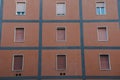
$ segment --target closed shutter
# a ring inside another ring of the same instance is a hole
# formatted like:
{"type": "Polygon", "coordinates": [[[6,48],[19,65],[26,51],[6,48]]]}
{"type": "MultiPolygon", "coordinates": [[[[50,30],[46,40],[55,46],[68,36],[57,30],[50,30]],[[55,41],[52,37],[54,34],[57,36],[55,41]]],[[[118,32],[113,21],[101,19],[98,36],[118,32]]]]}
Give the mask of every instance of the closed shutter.
{"type": "Polygon", "coordinates": [[[66,56],[64,55],[57,55],[57,69],[61,69],[62,70],[66,69],[66,56]]]}
{"type": "Polygon", "coordinates": [[[23,58],[23,56],[21,55],[15,55],[14,58],[14,70],[22,70],[23,58]]]}
{"type": "Polygon", "coordinates": [[[57,3],[56,6],[56,14],[59,15],[65,15],[65,11],[66,7],[65,9],[65,3],[57,3]]]}
{"type": "Polygon", "coordinates": [[[109,69],[110,68],[109,65],[109,59],[108,55],[100,55],[101,68],[102,69],[109,69]]]}
{"type": "Polygon", "coordinates": [[[16,28],[16,41],[21,42],[25,41],[24,40],[24,28],[16,28]]]}
{"type": "Polygon", "coordinates": [[[57,31],[57,40],[65,40],[65,28],[58,28],[57,31]]]}
{"type": "Polygon", "coordinates": [[[102,41],[107,40],[107,34],[106,27],[100,27],[102,28],[98,28],[98,36],[99,40],[104,40],[102,41]]]}

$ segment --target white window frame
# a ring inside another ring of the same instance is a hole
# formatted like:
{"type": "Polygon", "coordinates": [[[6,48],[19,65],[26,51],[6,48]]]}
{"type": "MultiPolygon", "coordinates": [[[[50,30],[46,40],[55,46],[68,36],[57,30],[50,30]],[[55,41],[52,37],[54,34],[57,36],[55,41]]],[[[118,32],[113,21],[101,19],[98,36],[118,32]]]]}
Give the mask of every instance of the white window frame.
{"type": "Polygon", "coordinates": [[[16,15],[19,16],[25,16],[26,14],[26,9],[27,11],[26,6],[26,2],[27,4],[26,0],[24,0],[25,6],[25,11],[23,15],[18,15],[17,12],[17,3],[20,3],[20,1],[16,1],[16,15]]]}
{"type": "MultiPolygon", "coordinates": [[[[102,16],[102,15],[106,15],[107,14],[107,11],[106,11],[106,2],[105,1],[96,1],[96,8],[97,8],[97,3],[104,3],[105,14],[103,14],[101,13],[101,10],[100,10],[100,14],[97,14],[97,11],[96,11],[96,15],[100,16],[101,15],[102,16]]],[[[101,9],[101,8],[100,9],[101,9]]]]}
{"type": "Polygon", "coordinates": [[[13,54],[12,65],[12,71],[18,72],[22,72],[24,67],[24,54],[13,54]],[[23,59],[22,62],[23,60],[22,65],[22,70],[14,70],[14,57],[17,56],[23,56],[23,59]]]}
{"type": "Polygon", "coordinates": [[[66,16],[66,1],[56,1],[56,16],[66,16]],[[65,5],[65,11],[64,15],[58,15],[57,12],[57,4],[59,4],[60,3],[64,3],[65,5]]]}
{"type": "Polygon", "coordinates": [[[56,70],[64,71],[67,70],[67,54],[56,54],[56,70]],[[66,59],[66,65],[65,69],[58,69],[57,64],[57,56],[59,55],[65,55],[66,59]]]}
{"type": "Polygon", "coordinates": [[[98,41],[105,42],[107,42],[109,39],[108,30],[108,26],[97,26],[97,37],[98,41]],[[98,29],[100,28],[106,28],[106,32],[107,38],[106,40],[99,40],[99,33],[98,29]]]}
{"type": "Polygon", "coordinates": [[[106,53],[102,54],[104,53],[100,53],[99,56],[99,66],[101,71],[106,71],[111,70],[111,65],[110,58],[110,54],[106,53]],[[109,69],[102,69],[101,67],[101,63],[100,56],[102,55],[108,55],[109,63],[109,69]]]}
{"type": "Polygon", "coordinates": [[[25,40],[25,28],[23,27],[15,27],[14,32],[14,42],[23,43],[25,40]],[[22,41],[16,41],[16,29],[19,28],[23,28],[24,30],[24,40],[22,41]]]}
{"type": "Polygon", "coordinates": [[[67,30],[66,26],[56,26],[56,41],[59,42],[66,42],[67,40],[67,30]],[[59,28],[65,28],[65,40],[57,40],[57,36],[58,38],[57,33],[57,29],[59,28]]]}

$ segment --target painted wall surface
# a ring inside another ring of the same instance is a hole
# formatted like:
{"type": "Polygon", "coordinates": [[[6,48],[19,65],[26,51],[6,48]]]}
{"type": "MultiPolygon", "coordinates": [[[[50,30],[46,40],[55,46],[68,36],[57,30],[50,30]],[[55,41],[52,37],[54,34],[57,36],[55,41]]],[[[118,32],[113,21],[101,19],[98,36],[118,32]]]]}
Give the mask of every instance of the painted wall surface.
{"type": "Polygon", "coordinates": [[[4,0],[3,13],[3,19],[8,20],[38,20],[39,18],[39,2],[40,4],[39,0],[26,0],[26,15],[24,16],[25,15],[21,16],[16,15],[16,0],[10,0],[12,1],[6,0],[4,0]]]}
{"type": "Polygon", "coordinates": [[[73,1],[75,0],[51,0],[53,1],[49,0],[43,0],[43,19],[46,20],[78,20],[79,18],[79,10],[78,12],[79,8],[79,4],[78,6],[79,3],[79,0],[73,1]],[[66,4],[66,15],[64,16],[56,16],[56,3],[59,2],[65,2],[66,4]]]}
{"type": "Polygon", "coordinates": [[[42,76],[60,76],[60,73],[66,73],[66,76],[75,75],[73,76],[77,75],[76,76],[80,75],[78,76],[82,75],[81,72],[81,55],[79,50],[43,50],[42,53],[43,53],[42,56],[42,76]],[[66,62],[67,60],[66,64],[67,62],[66,67],[67,65],[66,70],[57,70],[56,67],[56,56],[59,55],[66,55],[66,62]]]}
{"type": "Polygon", "coordinates": [[[117,0],[92,0],[90,1],[86,0],[82,0],[83,12],[83,19],[88,20],[99,20],[104,19],[105,20],[114,19],[118,19],[118,9],[116,3],[117,5],[117,0]],[[101,2],[105,2],[106,11],[106,15],[96,15],[96,1],[101,2]]]}
{"type": "Polygon", "coordinates": [[[120,51],[120,50],[85,50],[85,58],[86,72],[87,76],[99,76],[97,75],[102,76],[119,76],[120,74],[119,65],[120,67],[119,59],[120,53],[119,55],[120,51]],[[111,70],[100,70],[100,66],[99,57],[100,54],[108,54],[110,57],[110,62],[111,70]]]}
{"type": "Polygon", "coordinates": [[[120,37],[118,37],[120,34],[119,23],[115,22],[108,23],[110,22],[106,23],[108,22],[105,22],[101,23],[84,23],[84,38],[85,46],[120,46],[119,40],[120,42],[120,37]],[[106,27],[108,30],[108,41],[99,41],[98,39],[98,35],[97,31],[98,27],[106,27]],[[92,34],[89,34],[90,33],[92,34]]]}
{"type": "Polygon", "coordinates": [[[36,50],[29,50],[31,51],[27,50],[5,50],[7,51],[2,50],[1,52],[0,50],[0,65],[2,65],[0,68],[0,77],[3,77],[14,76],[15,78],[16,74],[21,73],[22,76],[37,76],[38,70],[38,53],[37,55],[38,51],[36,50]],[[13,59],[13,55],[16,55],[19,54],[17,55],[22,54],[24,56],[24,60],[23,71],[18,72],[14,71],[12,71],[12,65],[13,59]]]}
{"type": "Polygon", "coordinates": [[[4,0],[0,0],[1,3],[3,2],[3,7],[0,3],[0,42],[0,80],[2,80],[4,76],[5,80],[12,80],[16,79],[25,80],[114,80],[109,78],[113,77],[111,78],[117,78],[116,80],[120,80],[120,58],[119,60],[120,52],[120,23],[119,25],[120,19],[119,9],[120,7],[120,1],[118,0],[26,0],[26,15],[22,16],[20,16],[16,15],[16,0],[4,0]],[[22,72],[18,72],[12,71],[12,63],[13,55],[16,54],[23,54],[24,56],[24,67],[22,72]],[[100,70],[99,61],[99,55],[101,54],[109,54],[110,58],[111,70],[106,71],[100,70]],[[56,70],[56,55],[60,55],[62,54],[67,56],[67,66],[66,70],[56,70]],[[97,28],[100,27],[105,27],[103,26],[107,27],[108,31],[108,41],[98,41],[97,32],[97,28]],[[14,38],[15,28],[24,28],[25,34],[25,38],[24,42],[14,42],[14,38]],[[66,14],[63,16],[57,16],[56,13],[56,3],[60,1],[61,2],[65,2],[66,4],[66,14]],[[64,41],[57,41],[56,38],[56,31],[57,27],[65,27],[66,33],[66,40],[64,41]],[[101,1],[106,3],[105,8],[106,6],[106,15],[96,15],[96,1],[101,2],[101,1]],[[16,77],[17,72],[18,73],[22,73],[22,77],[16,77]],[[66,73],[65,77],[64,75],[60,76],[60,73],[66,73]]]}
{"type": "Polygon", "coordinates": [[[79,33],[80,30],[79,25],[80,27],[79,23],[44,23],[43,26],[42,41],[43,39],[43,46],[80,46],[80,36],[79,38],[80,35],[80,31],[79,33]],[[57,28],[58,27],[65,27],[66,33],[66,40],[64,41],[58,41],[56,37],[57,37],[57,30],[56,32],[57,28]]]}
{"type": "Polygon", "coordinates": [[[1,46],[13,46],[11,47],[20,46],[18,47],[23,46],[25,47],[26,46],[35,46],[33,47],[38,46],[38,42],[39,30],[39,24],[37,23],[3,23],[2,34],[1,46]],[[18,28],[24,28],[24,42],[15,42],[14,37],[15,39],[15,29],[18,28]]]}

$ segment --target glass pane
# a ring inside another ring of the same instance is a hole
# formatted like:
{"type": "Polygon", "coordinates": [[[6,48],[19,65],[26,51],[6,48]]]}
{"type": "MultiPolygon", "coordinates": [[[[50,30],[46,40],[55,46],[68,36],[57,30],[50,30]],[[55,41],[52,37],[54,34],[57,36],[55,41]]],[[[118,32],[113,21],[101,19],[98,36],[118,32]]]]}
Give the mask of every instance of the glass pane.
{"type": "Polygon", "coordinates": [[[98,6],[96,9],[96,14],[99,15],[100,15],[100,8],[98,6]]]}
{"type": "Polygon", "coordinates": [[[105,8],[103,7],[101,7],[101,14],[104,15],[105,13],[105,8]]]}

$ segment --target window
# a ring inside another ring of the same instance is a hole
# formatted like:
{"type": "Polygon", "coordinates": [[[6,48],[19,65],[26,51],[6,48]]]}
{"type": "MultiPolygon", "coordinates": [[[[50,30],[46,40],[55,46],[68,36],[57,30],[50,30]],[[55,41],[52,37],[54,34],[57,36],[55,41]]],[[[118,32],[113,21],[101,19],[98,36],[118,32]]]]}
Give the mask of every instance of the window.
{"type": "Polygon", "coordinates": [[[16,15],[25,15],[26,13],[26,4],[24,0],[21,1],[23,2],[17,2],[16,5],[16,15]]]}
{"type": "Polygon", "coordinates": [[[65,41],[65,27],[58,27],[57,30],[57,40],[60,41],[65,41]]]}
{"type": "Polygon", "coordinates": [[[15,35],[15,42],[23,42],[24,40],[24,28],[16,28],[15,35]]]}
{"type": "Polygon", "coordinates": [[[13,62],[13,71],[22,71],[23,67],[23,55],[14,55],[13,62]]]}
{"type": "Polygon", "coordinates": [[[62,16],[66,14],[66,7],[65,2],[57,2],[56,5],[56,15],[62,16]]]}
{"type": "Polygon", "coordinates": [[[105,15],[106,13],[105,3],[103,2],[96,2],[96,14],[99,15],[105,15]]]}
{"type": "Polygon", "coordinates": [[[106,55],[100,55],[100,69],[103,70],[110,70],[110,64],[109,55],[105,54],[106,55]]]}
{"type": "Polygon", "coordinates": [[[57,55],[57,70],[65,70],[66,68],[66,55],[57,55]]]}
{"type": "Polygon", "coordinates": [[[108,35],[107,28],[105,27],[98,27],[98,41],[107,41],[108,39],[108,35]]]}

